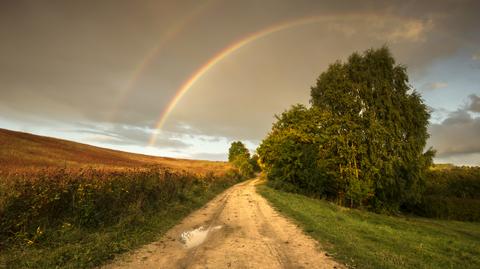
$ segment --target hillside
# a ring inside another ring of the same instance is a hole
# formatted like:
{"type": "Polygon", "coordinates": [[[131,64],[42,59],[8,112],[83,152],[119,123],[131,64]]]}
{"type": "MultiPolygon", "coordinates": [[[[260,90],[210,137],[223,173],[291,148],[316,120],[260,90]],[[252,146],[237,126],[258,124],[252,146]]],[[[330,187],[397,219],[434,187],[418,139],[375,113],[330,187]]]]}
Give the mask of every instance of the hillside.
{"type": "Polygon", "coordinates": [[[160,166],[175,169],[181,169],[196,173],[217,172],[222,172],[229,168],[228,164],[224,162],[202,161],[150,156],[102,148],[76,142],[3,129],[0,128],[0,170],[4,171],[8,170],[32,168],[55,167],[82,168],[80,167],[113,168],[115,169],[152,166],[160,166]]]}

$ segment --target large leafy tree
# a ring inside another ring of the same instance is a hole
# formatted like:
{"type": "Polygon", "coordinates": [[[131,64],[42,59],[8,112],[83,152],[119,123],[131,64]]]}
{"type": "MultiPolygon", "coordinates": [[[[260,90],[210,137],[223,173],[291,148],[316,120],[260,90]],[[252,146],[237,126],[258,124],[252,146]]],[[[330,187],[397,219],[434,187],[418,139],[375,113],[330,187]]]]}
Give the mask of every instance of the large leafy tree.
{"type": "Polygon", "coordinates": [[[260,158],[269,178],[274,182],[281,182],[302,189],[306,188],[321,195],[335,198],[339,204],[346,204],[352,206],[367,205],[383,209],[396,209],[402,204],[419,200],[424,180],[424,174],[432,159],[433,151],[429,150],[425,152],[425,145],[428,137],[427,128],[429,113],[419,94],[409,84],[405,66],[396,64],[388,48],[383,47],[377,50],[371,49],[362,54],[353,53],[345,63],[337,62],[329,66],[328,70],[320,75],[315,86],[311,88],[311,108],[296,106],[278,117],[271,131],[259,148],[260,158]]]}
{"type": "Polygon", "coordinates": [[[384,207],[397,207],[400,203],[418,199],[423,182],[425,170],[430,165],[433,153],[431,150],[424,152],[425,147],[428,136],[427,130],[428,120],[430,116],[427,108],[420,96],[409,84],[406,68],[401,65],[397,65],[388,48],[384,47],[376,50],[368,50],[362,55],[355,53],[351,55],[346,63],[337,62],[329,67],[327,71],[321,74],[315,86],[311,88],[311,105],[330,112],[334,118],[347,122],[355,127],[338,128],[343,137],[349,137],[347,143],[351,148],[348,159],[352,157],[353,167],[360,175],[364,181],[370,181],[374,184],[375,196],[375,204],[384,207]]]}

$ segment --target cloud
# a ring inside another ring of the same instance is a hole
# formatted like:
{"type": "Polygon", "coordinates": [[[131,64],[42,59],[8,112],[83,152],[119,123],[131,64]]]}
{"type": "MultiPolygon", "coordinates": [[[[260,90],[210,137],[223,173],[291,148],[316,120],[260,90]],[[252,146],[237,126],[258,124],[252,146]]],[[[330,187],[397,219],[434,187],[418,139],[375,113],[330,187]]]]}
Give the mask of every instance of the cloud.
{"type": "Polygon", "coordinates": [[[431,82],[433,83],[428,83],[423,85],[421,88],[422,89],[426,91],[428,91],[440,89],[448,87],[448,83],[444,82],[431,82]]]}
{"type": "Polygon", "coordinates": [[[405,41],[418,42],[422,42],[426,41],[426,36],[427,32],[431,31],[433,27],[433,20],[430,19],[426,21],[416,20],[408,21],[403,24],[399,24],[402,26],[398,28],[387,35],[387,39],[393,42],[405,41]]]}
{"type": "Polygon", "coordinates": [[[480,113],[480,96],[479,96],[475,94],[471,94],[473,95],[469,95],[470,100],[470,104],[468,105],[468,109],[469,111],[474,112],[480,113]]]}
{"type": "MultiPolygon", "coordinates": [[[[130,145],[146,145],[153,131],[148,129],[140,128],[135,126],[121,125],[104,125],[101,127],[88,124],[83,124],[84,128],[72,131],[76,132],[89,134],[93,135],[89,139],[93,142],[100,142],[112,145],[121,145],[125,146],[130,145]]],[[[192,145],[179,139],[179,134],[171,133],[163,133],[157,140],[156,146],[160,148],[167,148],[184,149],[189,147],[192,145]]]]}
{"type": "Polygon", "coordinates": [[[191,154],[191,158],[196,159],[203,160],[222,161],[226,161],[227,159],[227,153],[193,153],[195,154],[191,154]]]}
{"type": "Polygon", "coordinates": [[[449,110],[441,107],[435,107],[437,108],[431,107],[429,106],[428,108],[431,114],[430,122],[433,123],[440,123],[444,121],[449,116],[452,111],[449,110]]]}
{"type": "Polygon", "coordinates": [[[480,133],[480,117],[474,117],[469,113],[467,109],[460,109],[450,113],[446,119],[442,122],[437,124],[430,124],[429,131],[431,136],[428,142],[429,146],[433,146],[437,151],[436,158],[445,158],[456,159],[456,163],[462,163],[462,156],[466,154],[480,154],[480,133]]]}
{"type": "Polygon", "coordinates": [[[477,52],[472,55],[472,60],[479,61],[480,59],[480,51],[477,52]]]}
{"type": "Polygon", "coordinates": [[[437,150],[435,161],[441,163],[453,163],[459,165],[480,165],[480,138],[480,117],[474,115],[480,108],[479,103],[480,97],[474,94],[469,96],[467,104],[462,106],[457,111],[449,112],[444,109],[435,109],[433,112],[448,113],[440,123],[432,123],[429,128],[430,137],[427,144],[437,150]]]}

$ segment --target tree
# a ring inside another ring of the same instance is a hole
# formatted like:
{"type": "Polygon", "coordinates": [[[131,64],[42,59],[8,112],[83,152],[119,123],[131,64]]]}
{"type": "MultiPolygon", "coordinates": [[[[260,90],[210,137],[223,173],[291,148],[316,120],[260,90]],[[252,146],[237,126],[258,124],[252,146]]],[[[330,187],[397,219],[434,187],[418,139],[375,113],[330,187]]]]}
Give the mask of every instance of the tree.
{"type": "Polygon", "coordinates": [[[318,152],[320,143],[323,141],[324,131],[322,124],[330,116],[320,112],[315,109],[309,109],[302,105],[295,105],[275,118],[278,120],[273,124],[271,131],[257,149],[262,164],[270,185],[291,191],[295,191],[322,194],[326,193],[328,177],[318,166],[318,161],[319,157],[318,152]]]}
{"type": "Polygon", "coordinates": [[[239,169],[241,175],[246,178],[252,177],[254,174],[254,168],[252,165],[249,151],[241,141],[234,141],[231,145],[228,158],[229,162],[239,169]]]}
{"type": "Polygon", "coordinates": [[[295,189],[299,189],[335,199],[339,204],[353,206],[369,205],[377,209],[396,210],[402,204],[418,201],[422,192],[426,170],[431,163],[434,152],[430,149],[425,151],[429,113],[419,94],[409,84],[405,66],[397,65],[387,46],[376,50],[368,50],[361,55],[357,53],[352,54],[345,63],[337,62],[329,66],[328,70],[320,75],[315,86],[311,88],[311,108],[297,105],[282,114],[273,125],[272,130],[259,147],[260,160],[264,166],[269,180],[280,185],[295,189]]]}
{"type": "Polygon", "coordinates": [[[373,182],[375,191],[374,202],[376,206],[395,208],[406,201],[419,199],[426,169],[431,163],[433,151],[424,152],[426,141],[429,136],[427,132],[428,121],[430,116],[427,108],[420,96],[408,83],[408,75],[404,66],[397,65],[387,46],[376,50],[372,49],[368,50],[362,55],[355,53],[351,55],[346,63],[337,62],[329,67],[327,71],[321,74],[315,86],[311,88],[311,102],[313,106],[330,112],[334,118],[343,120],[359,128],[342,128],[338,130],[351,139],[347,144],[352,147],[349,154],[354,156],[344,156],[343,161],[351,157],[355,168],[360,173],[363,180],[373,182]]]}
{"type": "Polygon", "coordinates": [[[234,162],[235,159],[239,156],[243,155],[248,157],[249,158],[250,158],[250,154],[248,150],[245,146],[241,141],[233,141],[231,145],[229,150],[228,161],[230,162],[234,162]]]}
{"type": "Polygon", "coordinates": [[[233,165],[239,169],[241,175],[245,178],[249,178],[253,177],[254,173],[254,169],[251,163],[249,158],[245,155],[240,155],[234,160],[233,165]]]}

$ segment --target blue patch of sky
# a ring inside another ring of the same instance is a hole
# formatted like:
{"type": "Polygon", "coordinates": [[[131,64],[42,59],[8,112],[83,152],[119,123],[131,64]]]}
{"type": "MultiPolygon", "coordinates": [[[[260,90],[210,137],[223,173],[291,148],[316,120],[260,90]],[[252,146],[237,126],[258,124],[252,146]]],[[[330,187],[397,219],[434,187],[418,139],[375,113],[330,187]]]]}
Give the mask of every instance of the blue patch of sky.
{"type": "Polygon", "coordinates": [[[435,109],[431,118],[433,122],[441,121],[449,114],[445,112],[461,109],[466,105],[469,99],[468,96],[472,94],[480,95],[480,61],[475,59],[474,55],[479,52],[474,48],[461,50],[454,54],[450,57],[434,61],[427,69],[423,75],[412,80],[412,85],[419,90],[427,105],[435,109]],[[441,86],[435,89],[430,86],[436,85],[441,86]]]}

